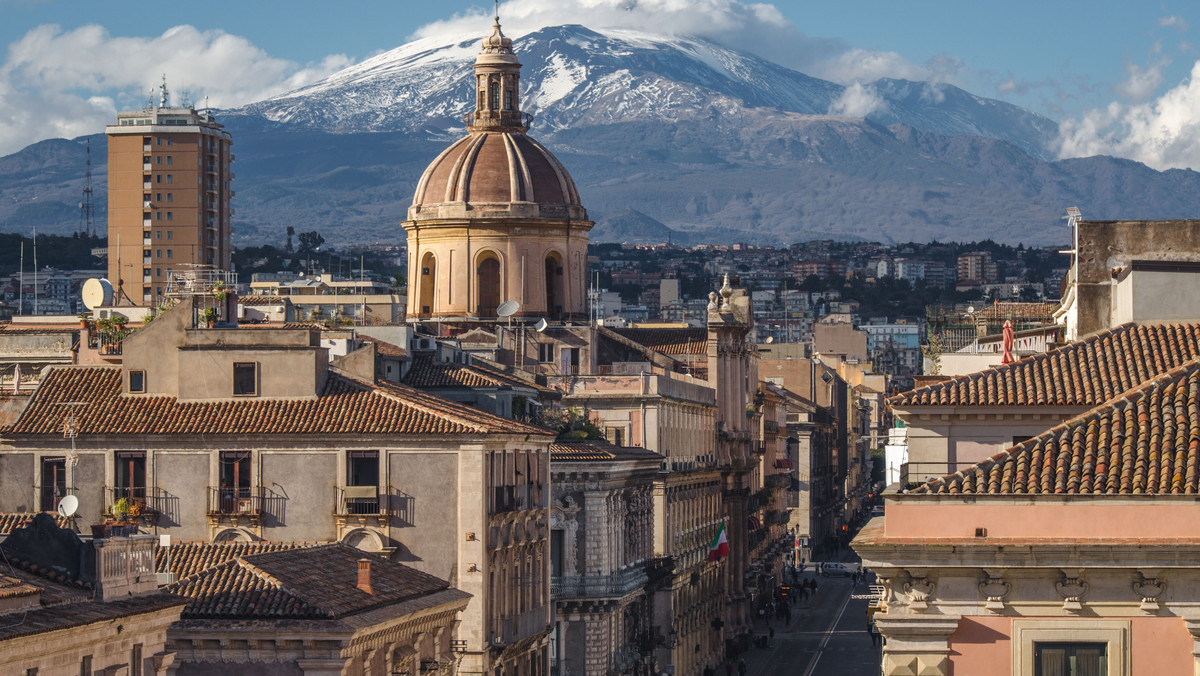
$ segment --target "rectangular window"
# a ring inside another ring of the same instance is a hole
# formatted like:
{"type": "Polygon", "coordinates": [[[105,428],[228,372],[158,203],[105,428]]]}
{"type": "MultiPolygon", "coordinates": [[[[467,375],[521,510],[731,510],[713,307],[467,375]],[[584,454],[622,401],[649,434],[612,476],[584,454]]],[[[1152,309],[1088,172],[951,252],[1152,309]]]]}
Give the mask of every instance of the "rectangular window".
{"type": "Polygon", "coordinates": [[[167,156],[166,158],[166,162],[169,166],[173,164],[173,157],[171,156],[167,156]]]}
{"type": "Polygon", "coordinates": [[[504,110],[509,111],[513,110],[512,101],[512,90],[505,90],[504,95],[504,110]]]}
{"type": "Polygon", "coordinates": [[[144,370],[131,370],[129,374],[129,393],[144,393],[146,385],[146,375],[144,370]]]}
{"type": "Polygon", "coordinates": [[[555,577],[559,577],[563,575],[563,557],[564,531],[560,529],[555,529],[551,531],[551,574],[555,577]]]}
{"type": "Polygon", "coordinates": [[[162,251],[161,249],[157,249],[156,248],[155,253],[156,258],[162,258],[162,251]]]}
{"type": "Polygon", "coordinates": [[[156,162],[154,163],[158,164],[162,164],[162,156],[158,156],[155,158],[156,162]]]}
{"type": "Polygon", "coordinates": [[[544,363],[552,363],[554,358],[553,344],[547,343],[539,343],[538,348],[539,362],[544,363]]]}
{"type": "Polygon", "coordinates": [[[162,239],[162,231],[160,230],[156,230],[155,233],[155,239],[162,239]]]}
{"type": "Polygon", "coordinates": [[[252,503],[252,459],[250,451],[224,451],[220,453],[218,504],[219,512],[227,514],[242,514],[251,513],[255,507],[252,503]]]}
{"type": "Polygon", "coordinates": [[[146,496],[146,456],[144,452],[126,451],[116,451],[115,456],[114,476],[115,480],[112,498],[112,504],[123,498],[132,504],[144,505],[146,496]]]}
{"type": "Polygon", "coordinates": [[[130,676],[143,676],[143,648],[142,644],[134,644],[131,649],[130,660],[130,676]]]}
{"type": "Polygon", "coordinates": [[[173,252],[171,249],[167,249],[167,258],[169,259],[173,258],[173,252]]]}
{"type": "Polygon", "coordinates": [[[162,175],[160,174],[155,174],[155,182],[158,183],[162,183],[162,175]]]}
{"type": "Polygon", "coordinates": [[[257,396],[258,362],[235,362],[233,365],[233,396],[257,396]]]}
{"type": "Polygon", "coordinates": [[[347,486],[344,491],[343,511],[349,514],[379,514],[379,452],[372,450],[347,451],[346,480],[347,486]]]}
{"type": "Polygon", "coordinates": [[[155,215],[155,220],[161,221],[162,219],[162,213],[164,212],[156,212],[155,215]]]}
{"type": "Polygon", "coordinates": [[[171,146],[172,144],[172,139],[168,137],[166,140],[166,145],[171,146]]]}
{"type": "Polygon", "coordinates": [[[173,240],[173,231],[168,230],[166,234],[167,236],[165,237],[169,240],[173,240]]]}
{"type": "Polygon", "coordinates": [[[1037,642],[1035,646],[1035,669],[1034,676],[1105,676],[1109,673],[1107,663],[1107,643],[1090,643],[1062,642],[1048,643],[1037,642]]]}
{"type": "Polygon", "coordinates": [[[90,655],[86,655],[81,659],[80,668],[80,676],[93,676],[93,671],[92,667],[93,657],[90,655]]]}
{"type": "Polygon", "coordinates": [[[166,202],[170,203],[173,202],[173,193],[167,193],[166,198],[166,202]]]}
{"type": "Polygon", "coordinates": [[[173,212],[168,211],[167,213],[166,211],[166,220],[168,221],[172,221],[173,219],[173,212]]]}
{"type": "Polygon", "coordinates": [[[169,174],[167,175],[166,176],[166,183],[168,184],[172,184],[173,182],[173,176],[169,174]]]}
{"type": "Polygon", "coordinates": [[[55,512],[59,500],[66,495],[66,467],[65,458],[61,457],[42,458],[41,491],[41,511],[55,512]]]}

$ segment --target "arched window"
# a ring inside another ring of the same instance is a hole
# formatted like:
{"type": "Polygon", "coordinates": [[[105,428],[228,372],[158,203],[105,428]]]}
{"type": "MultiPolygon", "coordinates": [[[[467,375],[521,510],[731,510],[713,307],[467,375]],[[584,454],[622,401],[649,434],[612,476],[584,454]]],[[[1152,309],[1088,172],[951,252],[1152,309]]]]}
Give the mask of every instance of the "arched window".
{"type": "Polygon", "coordinates": [[[500,109],[500,93],[499,84],[493,80],[489,85],[490,89],[490,94],[491,104],[490,109],[497,111],[500,109]]]}
{"type": "Polygon", "coordinates": [[[555,320],[562,316],[564,308],[564,272],[562,259],[554,252],[545,257],[545,275],[546,313],[555,320]]]}
{"type": "Polygon", "coordinates": [[[434,303],[434,294],[436,282],[436,261],[432,253],[428,252],[422,257],[420,272],[418,278],[419,300],[419,315],[427,317],[432,315],[434,303]]]}
{"type": "Polygon", "coordinates": [[[501,302],[500,275],[500,262],[495,254],[488,252],[481,255],[477,260],[477,276],[476,281],[477,299],[476,316],[483,318],[496,316],[496,311],[501,302]]]}
{"type": "Polygon", "coordinates": [[[513,111],[513,91],[510,89],[506,89],[504,92],[504,111],[513,111]]]}

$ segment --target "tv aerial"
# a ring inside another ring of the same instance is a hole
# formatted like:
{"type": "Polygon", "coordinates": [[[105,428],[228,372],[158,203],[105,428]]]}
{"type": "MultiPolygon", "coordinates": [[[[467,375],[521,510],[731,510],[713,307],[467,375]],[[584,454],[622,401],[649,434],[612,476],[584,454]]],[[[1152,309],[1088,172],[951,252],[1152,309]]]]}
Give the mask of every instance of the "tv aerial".
{"type": "Polygon", "coordinates": [[[57,513],[64,518],[70,518],[75,514],[78,508],[79,504],[78,498],[74,495],[68,494],[59,501],[57,507],[57,513]]]}

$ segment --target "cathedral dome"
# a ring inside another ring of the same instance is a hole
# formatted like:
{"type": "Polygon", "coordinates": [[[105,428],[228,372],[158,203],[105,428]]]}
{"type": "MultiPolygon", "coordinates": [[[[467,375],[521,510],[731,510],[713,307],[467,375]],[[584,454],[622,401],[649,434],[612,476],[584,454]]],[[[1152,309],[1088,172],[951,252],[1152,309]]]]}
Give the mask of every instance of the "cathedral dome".
{"type": "Polygon", "coordinates": [[[413,220],[460,217],[470,210],[472,217],[486,216],[478,212],[495,212],[500,217],[587,219],[574,182],[564,166],[543,146],[521,131],[475,131],[450,146],[427,168],[419,182],[409,216],[413,220]]]}
{"type": "Polygon", "coordinates": [[[503,35],[497,18],[491,34],[483,40],[475,65],[476,105],[474,112],[466,116],[468,135],[450,146],[427,168],[419,182],[409,214],[410,221],[463,218],[538,218],[587,220],[574,182],[565,168],[547,149],[525,134],[531,117],[521,112],[519,104],[519,73],[521,66],[512,48],[512,40],[503,35]]]}

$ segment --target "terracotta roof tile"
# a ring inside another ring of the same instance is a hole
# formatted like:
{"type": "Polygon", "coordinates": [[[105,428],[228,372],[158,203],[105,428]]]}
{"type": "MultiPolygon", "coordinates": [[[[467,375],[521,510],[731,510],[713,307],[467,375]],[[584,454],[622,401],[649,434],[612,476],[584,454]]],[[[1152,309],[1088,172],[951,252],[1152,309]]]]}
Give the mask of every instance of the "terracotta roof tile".
{"type": "MultiPolygon", "coordinates": [[[[36,513],[19,512],[21,513],[0,513],[0,534],[7,534],[31,521],[36,513]]],[[[57,525],[61,528],[69,528],[73,526],[71,520],[62,517],[56,513],[49,513],[57,525]]]]}
{"type": "Polygon", "coordinates": [[[408,353],[404,347],[376,338],[359,334],[355,337],[361,341],[371,343],[375,345],[376,354],[382,356],[403,357],[408,353]]]}
{"type": "Polygon", "coordinates": [[[247,306],[278,305],[285,303],[285,298],[275,295],[238,295],[237,302],[242,305],[247,306]]]}
{"type": "Polygon", "coordinates": [[[184,619],[207,618],[249,618],[272,619],[335,618],[450,588],[448,582],[401,564],[337,543],[313,547],[239,556],[167,587],[170,593],[190,600],[183,614],[184,619]],[[370,559],[372,594],[357,588],[358,560],[370,559]]]}
{"type": "Polygon", "coordinates": [[[158,611],[182,605],[181,600],[162,593],[152,593],[146,595],[106,602],[67,603],[30,611],[21,615],[20,621],[12,621],[0,626],[0,640],[4,640],[47,632],[56,631],[158,611]]]}
{"type": "Polygon", "coordinates": [[[708,330],[704,328],[611,328],[612,332],[625,338],[667,355],[707,355],[708,330]]]}
{"type": "Polygon", "coordinates": [[[662,460],[663,456],[655,452],[639,447],[627,447],[617,446],[605,441],[591,440],[579,440],[577,441],[555,441],[550,445],[551,457],[551,462],[609,461],[632,460],[662,460]]]}
{"type": "Polygon", "coordinates": [[[121,369],[110,367],[59,367],[47,374],[27,409],[5,434],[13,436],[34,435],[61,435],[64,412],[60,402],[83,402],[88,405],[77,409],[79,435],[112,434],[122,435],[345,434],[550,434],[547,430],[506,419],[436,397],[413,388],[385,383],[371,385],[331,371],[321,394],[314,400],[243,399],[206,402],[181,402],[170,396],[122,396],[121,369]]]}
{"type": "Polygon", "coordinates": [[[314,546],[328,543],[256,541],[258,542],[186,542],[174,543],[168,548],[157,548],[156,553],[156,565],[158,570],[163,571],[168,570],[168,558],[170,572],[175,573],[180,580],[200,573],[223,564],[238,557],[314,546]]]}
{"type": "Polygon", "coordinates": [[[888,402],[896,407],[925,406],[1095,406],[1155,376],[1200,356],[1200,323],[1169,325],[1142,325],[1126,324],[1050,351],[1028,357],[1014,363],[959,377],[894,396],[888,402]]]}
{"type": "Polygon", "coordinates": [[[982,494],[1193,495],[1200,493],[1200,361],[1191,361],[1116,397],[1102,405],[980,463],[913,489],[910,493],[982,494]]]}
{"type": "Polygon", "coordinates": [[[534,383],[523,380],[477,364],[466,365],[447,362],[440,362],[429,356],[415,358],[411,368],[404,378],[404,383],[415,388],[519,388],[543,391],[548,389],[534,383]]]}

